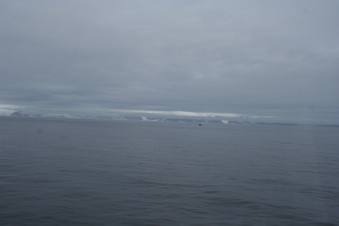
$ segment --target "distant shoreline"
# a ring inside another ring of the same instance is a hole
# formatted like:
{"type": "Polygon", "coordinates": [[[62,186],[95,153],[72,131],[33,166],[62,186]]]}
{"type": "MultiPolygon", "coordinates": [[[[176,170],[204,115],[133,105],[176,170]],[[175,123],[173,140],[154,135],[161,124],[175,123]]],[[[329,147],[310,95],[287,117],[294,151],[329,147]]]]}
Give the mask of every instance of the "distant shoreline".
{"type": "Polygon", "coordinates": [[[314,127],[328,127],[339,128],[339,124],[309,124],[299,123],[277,122],[265,122],[257,121],[259,122],[236,120],[230,120],[208,119],[204,119],[182,118],[150,118],[145,121],[145,117],[140,116],[130,117],[121,117],[123,116],[115,117],[76,117],[72,118],[68,117],[42,117],[44,116],[37,117],[26,115],[23,117],[13,116],[9,116],[1,115],[0,119],[8,119],[31,120],[42,120],[65,121],[98,121],[105,122],[103,121],[128,122],[150,122],[159,123],[163,122],[172,123],[195,123],[204,125],[205,124],[213,124],[236,125],[253,125],[276,126],[291,126],[314,127]],[[227,121],[227,123],[224,122],[227,121]]]}

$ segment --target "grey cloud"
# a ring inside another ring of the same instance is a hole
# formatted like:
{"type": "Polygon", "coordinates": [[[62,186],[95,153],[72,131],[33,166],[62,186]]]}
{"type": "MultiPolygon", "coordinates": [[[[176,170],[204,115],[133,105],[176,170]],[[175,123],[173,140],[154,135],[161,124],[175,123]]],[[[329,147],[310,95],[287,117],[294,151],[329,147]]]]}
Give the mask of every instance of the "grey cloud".
{"type": "Polygon", "coordinates": [[[55,106],[69,113],[82,109],[129,109],[201,111],[209,112],[270,113],[288,115],[299,109],[314,105],[318,109],[338,109],[338,62],[339,54],[337,21],[338,17],[335,9],[339,6],[337,1],[163,1],[128,1],[124,2],[98,1],[3,1],[1,5],[0,26],[0,71],[1,75],[0,94],[0,104],[11,104],[17,106],[29,106],[37,111],[47,111],[55,106]]]}

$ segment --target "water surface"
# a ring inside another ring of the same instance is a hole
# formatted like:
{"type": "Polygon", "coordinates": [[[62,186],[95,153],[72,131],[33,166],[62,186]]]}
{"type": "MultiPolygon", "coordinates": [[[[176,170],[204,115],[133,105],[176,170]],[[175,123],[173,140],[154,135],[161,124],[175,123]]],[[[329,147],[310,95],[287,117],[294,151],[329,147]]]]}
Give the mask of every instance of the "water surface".
{"type": "Polygon", "coordinates": [[[0,118],[0,225],[7,225],[339,225],[339,152],[339,128],[315,127],[252,125],[220,125],[206,124],[200,127],[193,123],[181,123],[59,120],[0,118]]]}

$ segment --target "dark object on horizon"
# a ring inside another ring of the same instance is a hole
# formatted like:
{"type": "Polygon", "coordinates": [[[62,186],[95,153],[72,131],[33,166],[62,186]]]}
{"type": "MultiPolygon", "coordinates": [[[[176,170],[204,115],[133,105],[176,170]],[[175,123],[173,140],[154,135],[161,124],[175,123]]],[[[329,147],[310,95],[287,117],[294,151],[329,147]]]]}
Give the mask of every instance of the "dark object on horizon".
{"type": "Polygon", "coordinates": [[[202,124],[199,124],[199,126],[202,126],[202,124]]]}

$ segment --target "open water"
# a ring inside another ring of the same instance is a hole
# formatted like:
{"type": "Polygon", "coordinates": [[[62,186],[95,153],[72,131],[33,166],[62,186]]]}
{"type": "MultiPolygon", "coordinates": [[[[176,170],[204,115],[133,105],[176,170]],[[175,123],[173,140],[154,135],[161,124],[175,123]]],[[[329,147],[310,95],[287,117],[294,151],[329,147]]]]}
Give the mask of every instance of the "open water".
{"type": "Polygon", "coordinates": [[[249,125],[218,125],[206,124],[200,127],[193,123],[180,123],[58,120],[36,119],[24,119],[4,117],[0,119],[0,225],[339,225],[339,128],[287,126],[249,125]]]}

